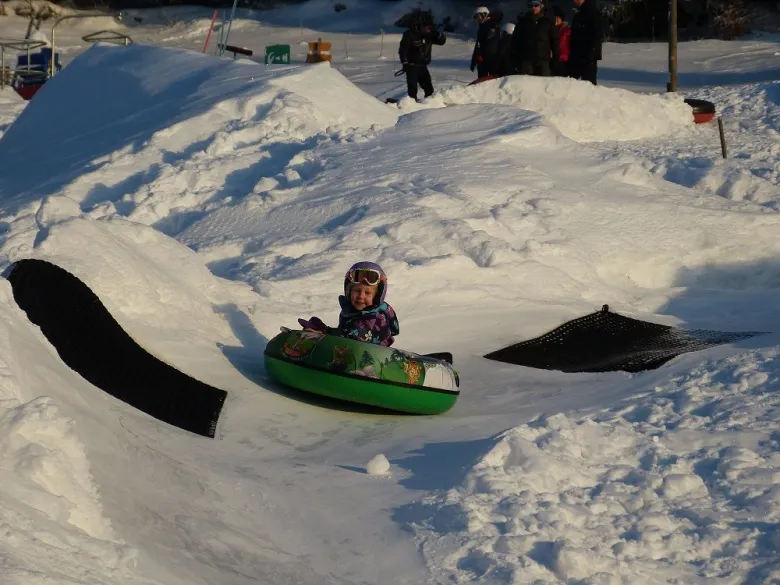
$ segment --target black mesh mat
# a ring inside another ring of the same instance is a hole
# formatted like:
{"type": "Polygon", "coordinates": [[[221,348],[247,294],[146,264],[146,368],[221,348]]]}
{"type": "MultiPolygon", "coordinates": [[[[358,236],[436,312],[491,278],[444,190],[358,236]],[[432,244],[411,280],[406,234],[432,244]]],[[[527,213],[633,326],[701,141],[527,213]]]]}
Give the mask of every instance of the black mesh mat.
{"type": "Polygon", "coordinates": [[[605,304],[601,311],[570,321],[539,337],[509,346],[485,355],[488,359],[536,368],[569,372],[594,372],[617,371],[636,372],[658,368],[675,356],[764,334],[763,332],[743,332],[735,333],[701,330],[683,330],[668,326],[646,322],[611,313],[605,304]]]}
{"type": "Polygon", "coordinates": [[[12,265],[5,275],[12,285],[14,299],[32,322],[38,326],[66,364],[94,385],[115,397],[162,421],[197,434],[213,438],[227,393],[197,380],[160,361],[138,345],[120,326],[92,291],[75,276],[51,263],[38,260],[22,260],[12,265]]]}

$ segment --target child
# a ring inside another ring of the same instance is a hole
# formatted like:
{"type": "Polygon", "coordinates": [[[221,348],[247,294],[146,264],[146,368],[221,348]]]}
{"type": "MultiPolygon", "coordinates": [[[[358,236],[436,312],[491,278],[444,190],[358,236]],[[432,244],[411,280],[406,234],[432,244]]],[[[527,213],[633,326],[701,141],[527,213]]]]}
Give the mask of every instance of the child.
{"type": "Polygon", "coordinates": [[[571,30],[568,25],[564,20],[564,12],[561,7],[555,6],[553,10],[555,21],[554,23],[559,32],[559,43],[560,47],[559,54],[559,59],[557,63],[552,63],[552,74],[555,76],[568,77],[568,64],[570,49],[571,30]]]}
{"type": "Polygon", "coordinates": [[[353,265],[345,275],[344,286],[344,295],[338,296],[341,309],[338,328],[327,327],[318,317],[313,317],[309,320],[297,319],[305,331],[316,331],[332,335],[337,335],[383,346],[391,346],[394,341],[394,335],[399,335],[399,324],[394,310],[384,300],[387,290],[387,278],[380,265],[369,262],[360,262],[353,265]]]}

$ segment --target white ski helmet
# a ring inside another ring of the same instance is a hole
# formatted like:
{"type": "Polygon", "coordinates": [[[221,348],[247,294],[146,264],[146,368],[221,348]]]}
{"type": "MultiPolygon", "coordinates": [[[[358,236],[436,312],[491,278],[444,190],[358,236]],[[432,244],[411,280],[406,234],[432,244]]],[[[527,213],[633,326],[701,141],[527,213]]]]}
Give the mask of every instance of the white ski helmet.
{"type": "Polygon", "coordinates": [[[509,35],[512,35],[515,29],[515,24],[511,22],[507,22],[502,25],[501,30],[505,33],[509,35]]]}
{"type": "Polygon", "coordinates": [[[472,16],[472,18],[479,16],[477,15],[482,15],[486,18],[488,16],[490,12],[488,8],[484,6],[479,6],[474,12],[472,16]]]}

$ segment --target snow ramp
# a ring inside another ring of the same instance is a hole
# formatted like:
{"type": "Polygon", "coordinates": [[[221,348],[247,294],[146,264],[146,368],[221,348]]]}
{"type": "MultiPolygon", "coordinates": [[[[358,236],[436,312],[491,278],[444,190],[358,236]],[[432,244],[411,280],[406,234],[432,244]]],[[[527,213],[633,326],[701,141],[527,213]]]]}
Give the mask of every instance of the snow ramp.
{"type": "Polygon", "coordinates": [[[624,89],[599,86],[568,78],[548,78],[520,75],[514,75],[469,86],[456,85],[444,88],[420,105],[405,99],[398,104],[401,111],[471,104],[488,104],[513,106],[539,113],[567,138],[581,143],[644,140],[673,135],[694,128],[692,111],[679,94],[641,94],[624,89]]]}
{"type": "Polygon", "coordinates": [[[197,434],[213,438],[227,393],[190,377],[150,354],[125,332],[90,288],[73,275],[52,263],[35,259],[25,259],[13,263],[5,275],[12,285],[14,299],[32,322],[38,326],[66,364],[91,383],[117,398],[162,421],[197,434]]]}
{"type": "Polygon", "coordinates": [[[359,89],[329,64],[266,67],[253,61],[221,59],[187,50],[134,44],[126,46],[96,45],[79,55],[41,89],[0,139],[0,157],[7,172],[0,173],[0,195],[5,213],[13,213],[50,195],[64,195],[80,203],[84,212],[99,207],[100,215],[117,213],[149,225],[174,208],[218,203],[243,192],[251,192],[257,183],[283,173],[288,162],[315,142],[319,136],[353,127],[394,125],[399,113],[359,89]]]}

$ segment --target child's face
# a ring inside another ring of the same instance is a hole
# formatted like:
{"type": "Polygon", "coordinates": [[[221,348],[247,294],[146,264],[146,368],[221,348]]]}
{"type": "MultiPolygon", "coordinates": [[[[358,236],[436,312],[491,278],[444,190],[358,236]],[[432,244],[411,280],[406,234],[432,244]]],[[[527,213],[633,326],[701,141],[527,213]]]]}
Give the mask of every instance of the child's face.
{"type": "Polygon", "coordinates": [[[350,290],[350,299],[351,303],[356,310],[362,310],[373,304],[375,296],[377,292],[377,286],[372,286],[363,283],[359,284],[353,284],[350,290]]]}

